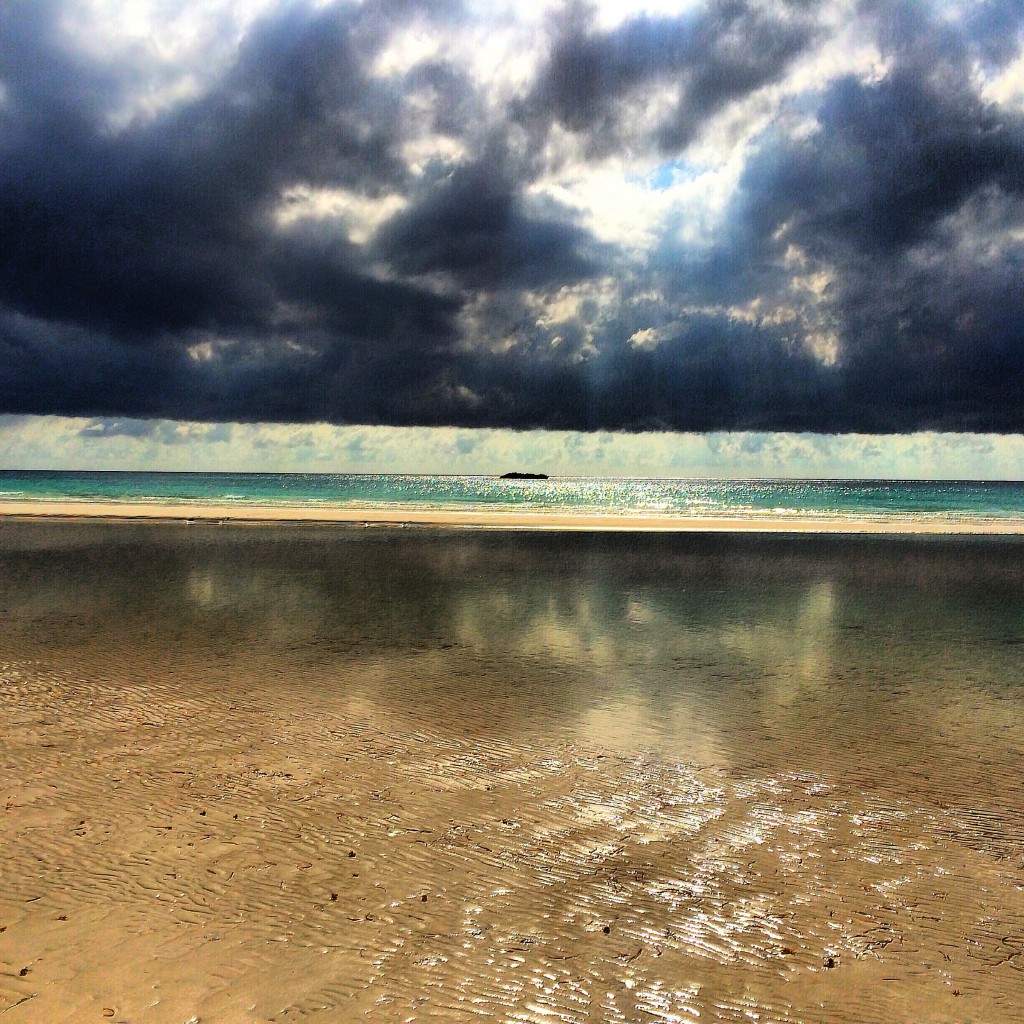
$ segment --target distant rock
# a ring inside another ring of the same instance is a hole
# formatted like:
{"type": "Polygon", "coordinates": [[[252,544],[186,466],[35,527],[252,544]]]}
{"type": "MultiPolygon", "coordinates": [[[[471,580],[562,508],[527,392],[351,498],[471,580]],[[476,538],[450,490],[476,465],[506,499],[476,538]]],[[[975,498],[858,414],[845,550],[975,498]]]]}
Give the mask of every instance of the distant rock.
{"type": "Polygon", "coordinates": [[[540,473],[525,473],[512,471],[504,474],[499,479],[522,480],[548,480],[548,475],[540,473]]]}

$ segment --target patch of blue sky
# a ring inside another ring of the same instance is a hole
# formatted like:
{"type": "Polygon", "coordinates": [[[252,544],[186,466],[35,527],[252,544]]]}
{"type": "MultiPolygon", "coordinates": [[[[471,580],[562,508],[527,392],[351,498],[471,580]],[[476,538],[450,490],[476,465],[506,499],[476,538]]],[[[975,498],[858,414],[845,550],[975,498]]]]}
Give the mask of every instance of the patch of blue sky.
{"type": "Polygon", "coordinates": [[[692,180],[707,172],[709,168],[705,165],[693,163],[683,160],[672,160],[660,164],[651,172],[641,179],[646,186],[653,190],[662,191],[684,182],[692,180]]]}

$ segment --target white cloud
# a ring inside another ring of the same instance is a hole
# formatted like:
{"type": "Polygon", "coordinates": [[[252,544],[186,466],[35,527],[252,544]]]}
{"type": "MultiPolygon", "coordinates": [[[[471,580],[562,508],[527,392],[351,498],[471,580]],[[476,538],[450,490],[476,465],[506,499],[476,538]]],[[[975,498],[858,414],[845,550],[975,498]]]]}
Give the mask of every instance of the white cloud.
{"type": "Polygon", "coordinates": [[[577,162],[566,165],[538,180],[529,190],[534,196],[548,196],[577,213],[583,225],[602,241],[618,245],[639,259],[655,245],[665,226],[671,224],[679,242],[689,247],[707,246],[715,238],[743,169],[742,154],[734,153],[723,163],[709,166],[679,162],[662,163],[651,158],[628,160],[617,157],[594,163],[577,162]]]}
{"type": "Polygon", "coordinates": [[[650,327],[634,332],[628,339],[629,344],[636,348],[644,349],[647,348],[656,348],[662,339],[662,332],[655,328],[650,327]]]}
{"type": "Polygon", "coordinates": [[[372,72],[378,76],[387,77],[404,74],[421,62],[440,57],[444,46],[444,39],[438,31],[422,23],[413,23],[410,27],[395,34],[374,62],[372,72]]]}
{"type": "Polygon", "coordinates": [[[62,7],[60,27],[70,47],[102,66],[115,69],[146,70],[135,82],[135,89],[121,97],[121,104],[110,113],[107,121],[112,129],[123,128],[135,120],[152,118],[178,103],[198,96],[237,58],[237,48],[252,22],[276,6],[278,0],[204,0],[203,4],[187,0],[77,0],[62,7]]]}
{"type": "Polygon", "coordinates": [[[977,71],[977,76],[981,81],[981,93],[984,99],[1004,106],[1019,113],[1024,113],[1024,52],[1019,57],[996,75],[990,78],[985,78],[980,68],[977,71]]]}
{"type": "Polygon", "coordinates": [[[700,0],[595,0],[598,27],[604,30],[611,30],[626,20],[642,15],[654,17],[672,17],[700,7],[700,0]]]}
{"type": "Polygon", "coordinates": [[[273,214],[275,224],[284,230],[304,221],[334,221],[343,226],[350,241],[360,245],[367,241],[379,225],[406,206],[408,201],[396,193],[372,198],[344,189],[315,188],[304,184],[286,188],[273,214]]]}
{"type": "Polygon", "coordinates": [[[222,424],[71,417],[0,416],[0,468],[11,469],[376,472],[489,474],[514,469],[542,471],[553,475],[679,477],[821,477],[920,479],[1017,479],[1024,461],[1024,436],[921,433],[891,436],[776,433],[635,434],[380,427],[315,424],[222,424]]]}
{"type": "Polygon", "coordinates": [[[514,96],[521,94],[533,79],[542,55],[543,23],[548,16],[548,9],[538,4],[515,5],[478,0],[467,4],[475,17],[461,25],[447,52],[449,57],[466,70],[481,87],[491,107],[500,107],[514,96]]]}

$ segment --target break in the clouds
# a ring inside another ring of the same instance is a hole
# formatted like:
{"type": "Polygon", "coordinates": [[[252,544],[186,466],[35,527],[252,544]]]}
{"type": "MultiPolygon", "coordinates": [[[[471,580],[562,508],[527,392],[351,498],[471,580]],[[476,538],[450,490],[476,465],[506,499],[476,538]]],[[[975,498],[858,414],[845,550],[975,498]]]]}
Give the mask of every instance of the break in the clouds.
{"type": "Polygon", "coordinates": [[[257,0],[8,0],[0,6],[0,412],[211,421],[264,421],[602,431],[1022,432],[1024,414],[1024,7],[1016,0],[813,3],[783,0],[523,5],[484,0],[330,2],[257,0]]]}

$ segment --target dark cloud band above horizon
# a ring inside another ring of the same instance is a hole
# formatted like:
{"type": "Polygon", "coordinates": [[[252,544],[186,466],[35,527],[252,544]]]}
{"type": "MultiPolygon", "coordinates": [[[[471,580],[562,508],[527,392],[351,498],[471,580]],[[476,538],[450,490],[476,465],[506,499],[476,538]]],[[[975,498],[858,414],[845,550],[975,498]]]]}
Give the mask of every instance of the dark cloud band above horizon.
{"type": "Polygon", "coordinates": [[[103,0],[10,0],[0,7],[0,412],[219,420],[606,430],[768,430],[881,433],[939,430],[1022,433],[1024,428],[1024,7],[1008,0],[809,3],[804,0],[703,0],[621,14],[621,5],[558,3],[528,15],[517,5],[435,2],[215,2],[180,5],[173,20],[160,5],[103,0]]]}

